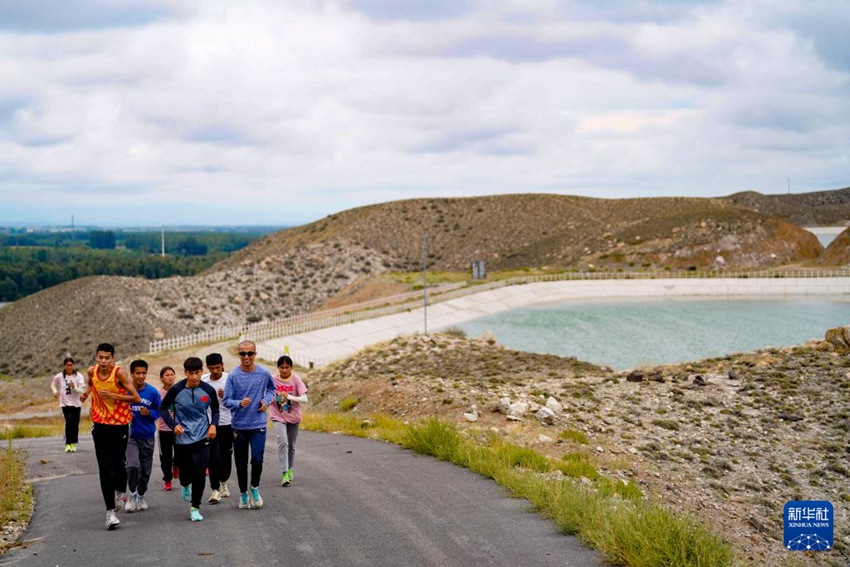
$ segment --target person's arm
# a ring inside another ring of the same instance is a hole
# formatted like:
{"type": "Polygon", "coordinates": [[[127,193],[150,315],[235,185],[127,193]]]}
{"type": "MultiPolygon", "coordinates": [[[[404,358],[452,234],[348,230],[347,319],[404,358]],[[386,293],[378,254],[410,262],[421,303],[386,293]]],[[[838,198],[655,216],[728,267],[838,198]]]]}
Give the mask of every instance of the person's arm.
{"type": "Polygon", "coordinates": [[[85,378],[77,371],[72,380],[73,388],[74,391],[79,394],[83,394],[85,391],[85,378]]]}
{"type": "Polygon", "coordinates": [[[210,397],[210,404],[209,408],[210,412],[210,423],[207,434],[207,438],[211,440],[216,438],[217,428],[219,421],[219,415],[220,411],[219,407],[218,398],[216,394],[216,389],[207,383],[202,383],[202,385],[210,397]]]}
{"type": "Polygon", "coordinates": [[[308,402],[308,398],[307,393],[305,393],[299,396],[289,394],[287,397],[288,400],[300,403],[306,403],[308,402]]]}
{"type": "Polygon", "coordinates": [[[54,398],[58,398],[59,396],[59,391],[57,387],[57,379],[59,376],[58,374],[52,378],[50,386],[53,394],[54,398]]]}
{"type": "Polygon", "coordinates": [[[93,366],[88,369],[86,380],[86,384],[85,391],[82,393],[80,398],[81,402],[85,402],[91,393],[93,386],[93,381],[92,383],[93,375],[93,371],[97,367],[93,366]]]}
{"type": "Polygon", "coordinates": [[[234,393],[233,390],[232,381],[229,376],[224,389],[224,396],[222,400],[222,405],[227,408],[233,410],[237,410],[240,406],[240,400],[235,400],[233,397],[234,393]]]}
{"type": "Polygon", "coordinates": [[[259,411],[265,411],[270,405],[274,399],[276,390],[273,378],[269,374],[265,385],[265,389],[259,411]]]}
{"type": "Polygon", "coordinates": [[[159,408],[161,404],[161,398],[158,391],[154,388],[153,395],[151,401],[151,406],[148,412],[148,414],[152,420],[156,420],[160,417],[159,408]]]}
{"type": "Polygon", "coordinates": [[[169,409],[173,405],[177,393],[180,388],[176,385],[174,385],[167,391],[165,396],[161,401],[159,411],[160,416],[169,428],[173,431],[178,424],[172,413],[169,409]]]}

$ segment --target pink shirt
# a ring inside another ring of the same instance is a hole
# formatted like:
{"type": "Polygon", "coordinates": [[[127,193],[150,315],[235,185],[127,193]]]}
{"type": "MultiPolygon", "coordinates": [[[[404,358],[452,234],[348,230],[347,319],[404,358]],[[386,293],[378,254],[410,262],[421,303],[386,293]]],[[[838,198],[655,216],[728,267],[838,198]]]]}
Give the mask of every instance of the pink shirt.
{"type": "MultiPolygon", "coordinates": [[[[157,430],[162,431],[168,431],[168,432],[172,431],[160,416],[156,421],[156,426],[157,430]]],[[[161,398],[163,400],[166,394],[168,392],[162,388],[157,388],[161,398]]]]}
{"type": "MultiPolygon", "coordinates": [[[[274,400],[269,408],[269,413],[272,421],[287,423],[300,423],[302,418],[301,413],[301,407],[299,403],[294,401],[290,401],[290,410],[282,410],[274,400]]],[[[292,374],[288,380],[284,381],[278,376],[274,376],[273,380],[275,385],[275,393],[284,392],[290,395],[301,396],[307,393],[307,387],[298,375],[292,374]]]]}

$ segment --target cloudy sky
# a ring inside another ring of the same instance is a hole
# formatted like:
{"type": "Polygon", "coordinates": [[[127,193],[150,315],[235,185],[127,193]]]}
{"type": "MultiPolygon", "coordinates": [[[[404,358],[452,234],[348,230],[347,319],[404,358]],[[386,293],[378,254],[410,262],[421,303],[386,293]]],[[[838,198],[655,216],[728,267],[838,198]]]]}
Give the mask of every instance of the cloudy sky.
{"type": "Polygon", "coordinates": [[[850,186],[850,4],[845,0],[286,0],[202,0],[0,0],[0,224],[42,222],[131,226],[191,224],[301,224],[352,207],[405,198],[539,192],[614,198],[641,196],[718,196],[744,190],[777,193],[796,193],[850,186]]]}

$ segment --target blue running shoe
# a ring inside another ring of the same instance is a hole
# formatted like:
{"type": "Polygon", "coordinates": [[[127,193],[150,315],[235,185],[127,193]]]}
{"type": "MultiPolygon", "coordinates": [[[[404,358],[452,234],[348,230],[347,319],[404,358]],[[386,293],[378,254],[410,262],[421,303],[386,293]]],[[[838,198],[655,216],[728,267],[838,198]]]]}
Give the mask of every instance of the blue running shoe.
{"type": "Polygon", "coordinates": [[[250,486],[249,491],[251,502],[251,507],[255,509],[260,509],[263,505],[263,501],[258,489],[259,488],[251,487],[250,486]]]}
{"type": "Polygon", "coordinates": [[[181,490],[182,497],[184,501],[189,502],[191,501],[191,487],[187,486],[183,486],[182,485],[181,490]]]}
{"type": "Polygon", "coordinates": [[[240,497],[240,501],[238,507],[240,509],[248,509],[250,508],[249,497],[247,492],[243,493],[241,493],[240,497]]]}
{"type": "Polygon", "coordinates": [[[200,514],[199,509],[194,507],[190,507],[189,514],[190,520],[194,522],[198,522],[203,520],[203,516],[200,514]]]}

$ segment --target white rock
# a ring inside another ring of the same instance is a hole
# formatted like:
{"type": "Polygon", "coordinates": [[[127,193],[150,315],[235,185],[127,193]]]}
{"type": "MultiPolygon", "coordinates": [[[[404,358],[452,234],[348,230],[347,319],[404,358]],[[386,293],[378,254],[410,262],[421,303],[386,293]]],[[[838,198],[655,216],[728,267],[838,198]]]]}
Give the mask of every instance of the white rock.
{"type": "Polygon", "coordinates": [[[508,416],[518,417],[522,417],[528,413],[529,408],[527,403],[523,402],[516,402],[510,404],[508,410],[508,416]]]}
{"type": "Polygon", "coordinates": [[[547,407],[541,407],[535,414],[536,419],[542,423],[548,425],[554,424],[555,420],[555,415],[554,411],[547,407]]]}
{"type": "Polygon", "coordinates": [[[538,441],[542,443],[552,443],[553,439],[550,437],[541,434],[538,438],[538,441]]]}
{"type": "Polygon", "coordinates": [[[557,414],[562,413],[563,407],[561,403],[553,397],[550,396],[546,401],[546,407],[550,409],[557,414]]]}

